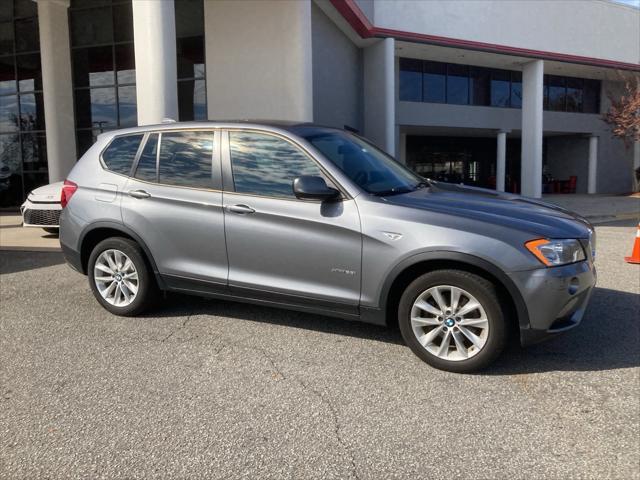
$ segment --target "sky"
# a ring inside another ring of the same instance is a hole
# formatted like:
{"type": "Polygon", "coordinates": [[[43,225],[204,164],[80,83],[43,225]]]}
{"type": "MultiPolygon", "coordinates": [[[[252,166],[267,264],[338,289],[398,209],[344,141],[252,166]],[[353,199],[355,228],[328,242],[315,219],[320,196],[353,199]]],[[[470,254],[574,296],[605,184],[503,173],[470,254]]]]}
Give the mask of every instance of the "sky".
{"type": "Polygon", "coordinates": [[[640,9],[640,0],[611,0],[617,3],[619,3],[635,7],[640,9]]]}

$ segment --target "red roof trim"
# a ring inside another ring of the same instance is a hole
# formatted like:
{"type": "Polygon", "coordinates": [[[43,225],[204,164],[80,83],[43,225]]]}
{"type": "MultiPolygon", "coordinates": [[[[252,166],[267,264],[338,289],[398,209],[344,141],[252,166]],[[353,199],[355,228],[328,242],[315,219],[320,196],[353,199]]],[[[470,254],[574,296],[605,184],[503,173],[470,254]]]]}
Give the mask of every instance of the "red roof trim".
{"type": "Polygon", "coordinates": [[[495,53],[557,61],[634,71],[640,71],[640,64],[627,63],[610,60],[544,51],[459,39],[377,27],[371,24],[367,17],[353,0],[330,0],[332,4],[358,34],[363,38],[381,37],[382,38],[391,37],[402,40],[441,46],[462,48],[495,53]]]}

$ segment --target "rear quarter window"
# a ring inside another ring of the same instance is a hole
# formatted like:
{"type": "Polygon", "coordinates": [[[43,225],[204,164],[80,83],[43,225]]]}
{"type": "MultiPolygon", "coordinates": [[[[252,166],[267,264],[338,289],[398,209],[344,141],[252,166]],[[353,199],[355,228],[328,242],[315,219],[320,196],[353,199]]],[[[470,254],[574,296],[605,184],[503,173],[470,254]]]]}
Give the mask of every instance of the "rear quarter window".
{"type": "Polygon", "coordinates": [[[125,175],[129,175],[134,160],[143,137],[143,134],[131,135],[118,137],[114,138],[110,144],[102,154],[102,159],[107,169],[113,172],[125,175]]]}

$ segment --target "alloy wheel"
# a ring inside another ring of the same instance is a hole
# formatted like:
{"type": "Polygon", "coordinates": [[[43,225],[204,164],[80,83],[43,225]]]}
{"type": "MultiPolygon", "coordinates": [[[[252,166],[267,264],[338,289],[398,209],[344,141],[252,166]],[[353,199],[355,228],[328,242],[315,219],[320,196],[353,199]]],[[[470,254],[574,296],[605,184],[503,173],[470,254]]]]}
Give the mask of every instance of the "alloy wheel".
{"type": "Polygon", "coordinates": [[[139,280],[138,273],[134,264],[128,256],[120,250],[114,249],[109,249],[102,252],[96,260],[94,267],[94,279],[96,287],[103,298],[110,304],[117,307],[125,307],[131,304],[135,299],[137,295],[139,287],[139,280]]]}
{"type": "Polygon", "coordinates": [[[479,301],[467,291],[458,287],[446,285],[440,285],[429,288],[418,296],[411,309],[411,323],[412,329],[419,343],[430,353],[442,359],[450,361],[461,361],[472,357],[479,353],[487,342],[489,331],[489,321],[485,310],[479,301]]]}

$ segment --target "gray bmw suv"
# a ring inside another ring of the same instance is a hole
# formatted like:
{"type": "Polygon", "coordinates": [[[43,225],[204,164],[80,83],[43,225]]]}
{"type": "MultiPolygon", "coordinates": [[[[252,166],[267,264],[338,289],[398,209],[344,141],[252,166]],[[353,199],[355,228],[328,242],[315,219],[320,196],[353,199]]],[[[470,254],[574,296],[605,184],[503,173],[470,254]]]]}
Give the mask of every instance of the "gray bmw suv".
{"type": "Polygon", "coordinates": [[[364,139],[346,131],[307,124],[229,122],[170,123],[103,133],[72,170],[63,188],[59,238],[68,263],[87,276],[94,295],[103,308],[117,315],[135,316],[150,307],[163,290],[276,306],[383,325],[397,322],[406,343],[420,359],[440,369],[464,373],[483,368],[495,359],[514,332],[525,345],[579,325],[595,283],[593,227],[574,213],[531,199],[472,187],[437,182],[419,177],[364,139]]]}

